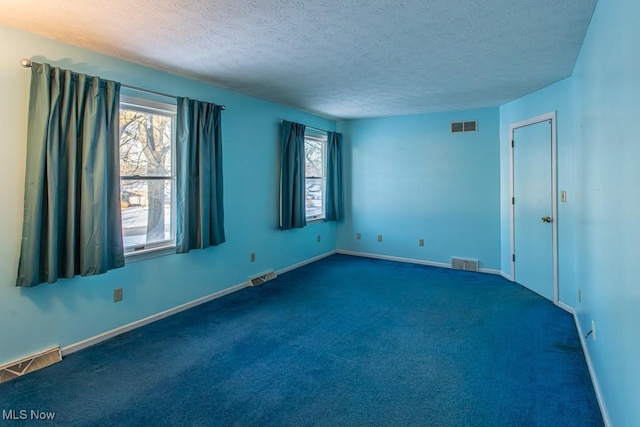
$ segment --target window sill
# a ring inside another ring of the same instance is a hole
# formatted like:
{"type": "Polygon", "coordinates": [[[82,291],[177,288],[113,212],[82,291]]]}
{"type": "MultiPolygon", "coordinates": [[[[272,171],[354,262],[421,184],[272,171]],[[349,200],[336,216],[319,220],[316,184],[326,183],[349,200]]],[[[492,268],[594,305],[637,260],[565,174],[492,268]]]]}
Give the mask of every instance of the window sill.
{"type": "Polygon", "coordinates": [[[306,220],[307,224],[321,223],[326,221],[324,217],[316,217],[314,218],[310,218],[306,220]]]}
{"type": "Polygon", "coordinates": [[[176,248],[173,244],[172,246],[164,246],[146,249],[130,252],[125,254],[125,263],[136,262],[152,258],[154,258],[177,253],[176,252],[176,248]]]}

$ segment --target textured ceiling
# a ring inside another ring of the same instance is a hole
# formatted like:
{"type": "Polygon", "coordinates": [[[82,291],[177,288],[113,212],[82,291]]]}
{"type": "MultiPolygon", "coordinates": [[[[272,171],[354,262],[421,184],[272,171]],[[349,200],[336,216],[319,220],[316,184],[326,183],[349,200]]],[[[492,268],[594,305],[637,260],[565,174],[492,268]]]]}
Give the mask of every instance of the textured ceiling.
{"type": "Polygon", "coordinates": [[[570,75],[597,0],[398,0],[392,1],[354,0],[1,0],[0,23],[99,52],[207,81],[234,91],[334,118],[360,118],[496,106],[546,86],[570,75]]]}

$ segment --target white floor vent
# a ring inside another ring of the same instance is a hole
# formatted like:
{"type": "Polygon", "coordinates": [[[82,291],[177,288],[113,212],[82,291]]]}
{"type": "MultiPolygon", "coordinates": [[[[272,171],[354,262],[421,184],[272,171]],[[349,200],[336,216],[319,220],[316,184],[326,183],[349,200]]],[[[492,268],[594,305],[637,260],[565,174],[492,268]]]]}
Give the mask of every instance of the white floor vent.
{"type": "Polygon", "coordinates": [[[478,272],[479,261],[478,260],[458,258],[452,257],[451,260],[451,268],[459,270],[470,271],[478,272]]]}
{"type": "Polygon", "coordinates": [[[262,284],[277,277],[277,274],[272,270],[255,276],[250,277],[248,282],[249,286],[257,286],[262,284]]]}
{"type": "Polygon", "coordinates": [[[59,346],[33,355],[28,356],[22,359],[0,366],[0,383],[2,383],[12,379],[43,368],[61,361],[61,352],[59,346]]]}

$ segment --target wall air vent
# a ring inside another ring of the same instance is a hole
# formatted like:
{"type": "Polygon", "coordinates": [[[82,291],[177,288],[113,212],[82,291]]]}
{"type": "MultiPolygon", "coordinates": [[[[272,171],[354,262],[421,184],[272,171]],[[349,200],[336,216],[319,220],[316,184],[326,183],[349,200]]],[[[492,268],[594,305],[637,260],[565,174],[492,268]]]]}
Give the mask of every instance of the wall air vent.
{"type": "Polygon", "coordinates": [[[451,260],[451,268],[453,269],[478,272],[479,261],[478,260],[458,258],[452,257],[451,260]]]}
{"type": "Polygon", "coordinates": [[[255,276],[250,277],[248,283],[249,286],[257,286],[262,284],[277,277],[277,274],[272,270],[255,276]]]}
{"type": "Polygon", "coordinates": [[[477,121],[466,121],[462,122],[452,122],[451,125],[451,131],[452,133],[475,132],[477,131],[477,121]]]}
{"type": "Polygon", "coordinates": [[[0,366],[0,383],[1,383],[51,365],[62,360],[61,353],[59,346],[26,357],[22,359],[0,366]]]}

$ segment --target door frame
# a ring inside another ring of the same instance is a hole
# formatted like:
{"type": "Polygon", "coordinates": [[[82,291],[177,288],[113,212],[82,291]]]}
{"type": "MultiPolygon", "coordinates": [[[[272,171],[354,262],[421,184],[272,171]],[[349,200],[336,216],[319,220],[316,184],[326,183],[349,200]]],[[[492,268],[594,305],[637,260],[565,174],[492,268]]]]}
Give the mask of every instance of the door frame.
{"type": "Polygon", "coordinates": [[[514,123],[509,126],[510,156],[510,195],[511,199],[510,220],[510,227],[511,249],[512,258],[511,265],[511,281],[516,282],[516,267],[513,255],[515,254],[515,223],[514,184],[514,133],[516,129],[547,121],[551,121],[551,167],[552,181],[551,185],[552,209],[552,266],[554,298],[553,302],[557,305],[559,301],[558,266],[558,226],[557,203],[557,156],[556,152],[557,142],[557,122],[556,111],[552,111],[526,120],[514,123]]]}

